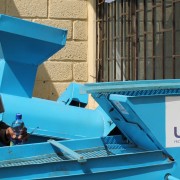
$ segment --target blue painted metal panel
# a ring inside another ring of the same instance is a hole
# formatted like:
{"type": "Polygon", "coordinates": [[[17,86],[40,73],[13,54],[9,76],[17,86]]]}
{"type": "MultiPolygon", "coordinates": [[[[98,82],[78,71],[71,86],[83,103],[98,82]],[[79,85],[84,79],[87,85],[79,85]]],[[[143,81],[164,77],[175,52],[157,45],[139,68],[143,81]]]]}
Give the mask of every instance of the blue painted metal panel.
{"type": "Polygon", "coordinates": [[[127,131],[128,135],[133,137],[135,142],[139,144],[143,144],[143,147],[146,147],[152,149],[155,143],[157,147],[161,149],[164,147],[165,138],[164,134],[165,134],[165,98],[161,96],[159,97],[128,97],[120,95],[115,95],[111,94],[109,98],[111,102],[128,123],[128,124],[132,126],[132,124],[138,126],[138,128],[142,130],[141,131],[134,127],[134,131],[127,131]],[[138,132],[140,132],[143,131],[145,135],[138,134],[138,132]],[[161,131],[157,131],[157,129],[162,129],[161,131]],[[154,113],[155,111],[160,112],[158,113],[154,113]],[[141,136],[141,139],[137,138],[141,136]],[[162,119],[162,121],[159,120],[162,119]],[[146,138],[148,139],[143,139],[146,138]],[[152,143],[152,148],[151,146],[152,143]]]}
{"type": "Polygon", "coordinates": [[[35,78],[36,76],[37,66],[33,65],[18,63],[14,62],[4,63],[4,72],[2,78],[0,91],[3,93],[16,95],[18,96],[22,96],[26,97],[27,96],[31,97],[33,88],[31,87],[34,87],[35,78]]]}

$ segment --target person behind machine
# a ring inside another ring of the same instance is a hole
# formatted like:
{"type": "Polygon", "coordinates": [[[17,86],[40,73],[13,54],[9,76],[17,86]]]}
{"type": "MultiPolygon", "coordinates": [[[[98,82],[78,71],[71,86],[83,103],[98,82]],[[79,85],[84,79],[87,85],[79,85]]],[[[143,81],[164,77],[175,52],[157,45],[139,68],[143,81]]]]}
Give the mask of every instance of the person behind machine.
{"type": "Polygon", "coordinates": [[[2,121],[0,121],[0,141],[3,145],[7,146],[10,145],[10,140],[12,139],[19,138],[17,139],[24,141],[22,142],[27,141],[28,137],[27,130],[25,127],[23,128],[21,133],[17,138],[12,128],[2,121]]]}
{"type": "MultiPolygon", "coordinates": [[[[18,138],[18,139],[23,141],[27,141],[29,135],[27,133],[27,128],[24,127],[21,132],[19,136],[17,138],[16,135],[12,128],[5,123],[6,122],[0,121],[0,141],[3,145],[7,146],[10,145],[10,140],[18,138]]],[[[0,97],[0,114],[4,113],[5,109],[4,111],[4,108],[1,96],[0,97]]]]}

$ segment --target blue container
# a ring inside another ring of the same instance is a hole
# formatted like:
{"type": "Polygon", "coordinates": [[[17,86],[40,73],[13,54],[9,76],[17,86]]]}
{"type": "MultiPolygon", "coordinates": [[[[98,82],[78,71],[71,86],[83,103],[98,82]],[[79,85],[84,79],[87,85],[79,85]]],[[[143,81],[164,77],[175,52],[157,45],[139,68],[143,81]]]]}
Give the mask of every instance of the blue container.
{"type": "MultiPolygon", "coordinates": [[[[142,148],[149,151],[161,151],[164,153],[162,155],[168,158],[173,165],[172,167],[168,167],[165,174],[168,173],[180,178],[180,130],[180,120],[179,122],[180,114],[179,108],[180,106],[180,80],[155,80],[151,81],[133,81],[110,83],[105,83],[87,84],[83,87],[82,91],[87,93],[91,93],[95,99],[100,105],[117,126],[130,143],[134,144],[138,147],[142,148]]],[[[149,174],[153,175],[157,170],[154,170],[149,174]]],[[[165,172],[159,170],[159,175],[161,175],[165,172]]],[[[145,179],[144,173],[139,179],[145,179]]],[[[155,179],[163,179],[157,176],[155,179]]],[[[146,156],[142,157],[146,159],[146,156]]]]}

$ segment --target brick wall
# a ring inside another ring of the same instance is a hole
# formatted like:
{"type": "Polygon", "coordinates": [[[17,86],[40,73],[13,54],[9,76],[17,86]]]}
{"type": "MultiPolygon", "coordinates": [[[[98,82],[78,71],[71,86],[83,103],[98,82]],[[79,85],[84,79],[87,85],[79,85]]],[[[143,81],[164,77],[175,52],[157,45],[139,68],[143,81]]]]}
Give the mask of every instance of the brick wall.
{"type": "Polygon", "coordinates": [[[61,92],[63,92],[70,82],[74,81],[75,82],[84,83],[88,81],[88,65],[87,61],[88,43],[88,0],[0,0],[0,13],[18,17],[28,20],[57,27],[62,28],[68,29],[67,43],[65,47],[60,51],[53,56],[47,61],[39,67],[35,84],[34,92],[34,96],[42,98],[54,100],[58,97],[61,92]]]}

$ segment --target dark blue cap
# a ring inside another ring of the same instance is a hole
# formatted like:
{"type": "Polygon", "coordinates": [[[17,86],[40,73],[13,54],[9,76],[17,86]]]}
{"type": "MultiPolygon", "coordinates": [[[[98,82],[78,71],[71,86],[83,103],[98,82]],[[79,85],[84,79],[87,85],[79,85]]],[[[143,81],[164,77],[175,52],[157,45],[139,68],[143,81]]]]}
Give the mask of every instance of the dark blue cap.
{"type": "Polygon", "coordinates": [[[22,114],[18,113],[16,115],[16,119],[22,119],[22,114]]]}

